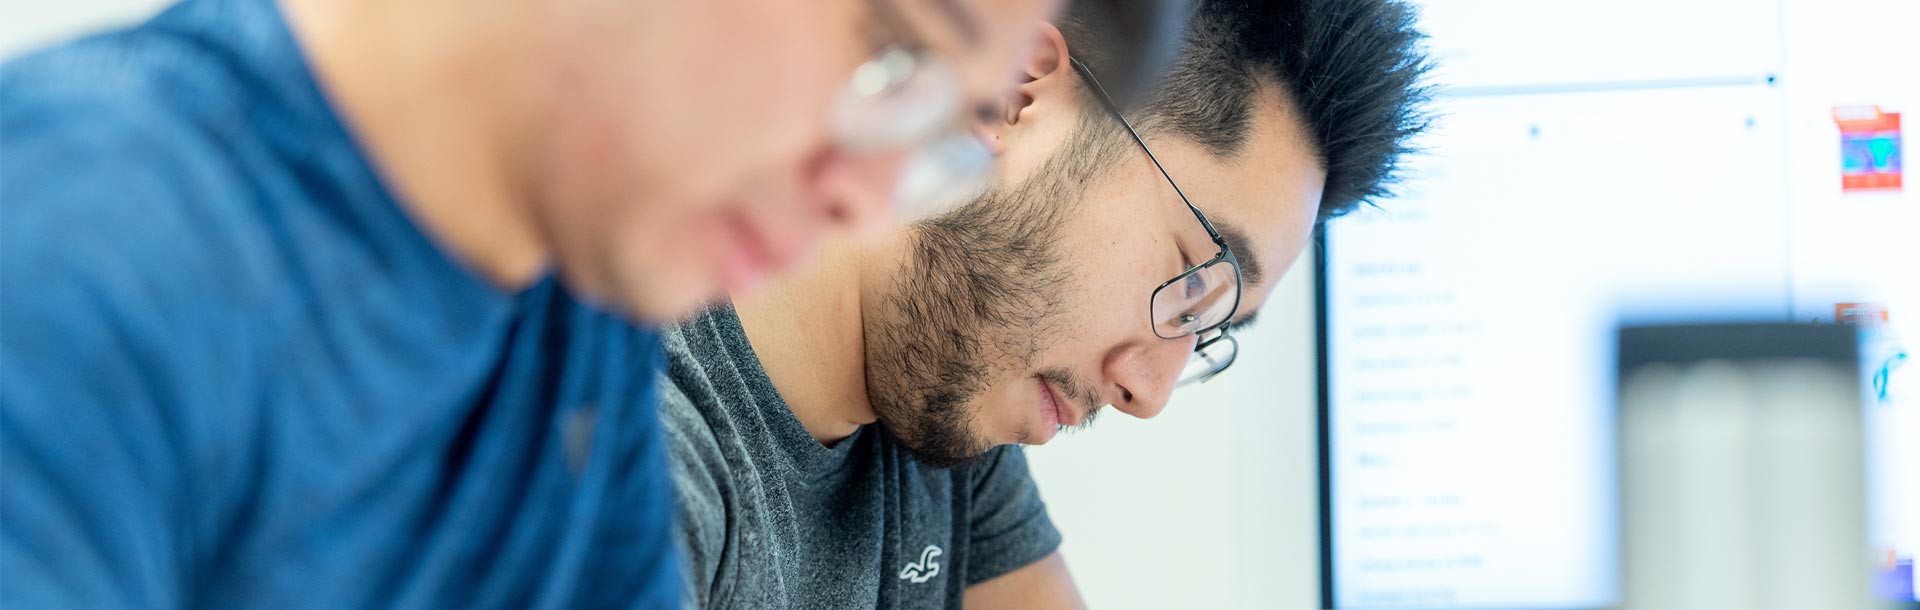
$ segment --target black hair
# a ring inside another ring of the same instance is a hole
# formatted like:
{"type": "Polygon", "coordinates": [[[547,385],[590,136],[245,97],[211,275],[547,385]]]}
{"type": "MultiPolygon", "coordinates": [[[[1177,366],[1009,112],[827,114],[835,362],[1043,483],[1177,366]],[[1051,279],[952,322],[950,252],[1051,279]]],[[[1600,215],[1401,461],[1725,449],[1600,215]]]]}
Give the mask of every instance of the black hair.
{"type": "MultiPolygon", "coordinates": [[[[1402,156],[1413,151],[1408,140],[1428,127],[1427,104],[1431,96],[1423,34],[1415,28],[1416,10],[1401,0],[1200,0],[1189,21],[1183,46],[1163,81],[1137,115],[1143,130],[1186,137],[1222,157],[1236,154],[1245,142],[1256,94],[1263,84],[1275,85],[1309,135],[1314,152],[1327,175],[1318,219],[1322,221],[1352,211],[1360,203],[1391,196],[1402,156]]],[[[1061,27],[1071,53],[1090,64],[1108,59],[1111,36],[1069,22],[1061,27]]]]}
{"type": "Polygon", "coordinates": [[[1194,0],[1070,0],[1064,14],[1054,22],[1063,30],[1082,33],[1099,32],[1106,41],[1101,48],[1087,50],[1100,56],[1096,62],[1093,57],[1081,56],[1081,60],[1097,67],[1096,74],[1108,93],[1124,103],[1152,93],[1181,48],[1185,22],[1192,12],[1194,0]]]}

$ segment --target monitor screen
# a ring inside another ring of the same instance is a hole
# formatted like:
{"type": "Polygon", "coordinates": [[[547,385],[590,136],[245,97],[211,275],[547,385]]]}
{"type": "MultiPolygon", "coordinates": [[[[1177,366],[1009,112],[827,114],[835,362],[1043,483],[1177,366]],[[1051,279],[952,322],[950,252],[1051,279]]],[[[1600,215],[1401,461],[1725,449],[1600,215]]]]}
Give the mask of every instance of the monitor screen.
{"type": "Polygon", "coordinates": [[[1920,111],[1920,79],[1894,76],[1887,61],[1920,66],[1920,48],[1889,44],[1881,55],[1851,53],[1839,42],[1904,38],[1920,19],[1920,4],[1877,1],[1818,3],[1782,0],[1761,11],[1745,0],[1632,1],[1600,4],[1480,0],[1422,3],[1439,68],[1436,122],[1408,163],[1398,196],[1328,223],[1322,244],[1323,596],[1335,608],[1604,608],[1617,604],[1620,590],[1613,433],[1613,333],[1620,324],[1707,321],[1819,321],[1859,325],[1868,400],[1870,504],[1877,588],[1887,598],[1914,600],[1912,561],[1920,543],[1920,369],[1910,354],[1920,342],[1919,202],[1904,181],[1902,111],[1920,111]]]}

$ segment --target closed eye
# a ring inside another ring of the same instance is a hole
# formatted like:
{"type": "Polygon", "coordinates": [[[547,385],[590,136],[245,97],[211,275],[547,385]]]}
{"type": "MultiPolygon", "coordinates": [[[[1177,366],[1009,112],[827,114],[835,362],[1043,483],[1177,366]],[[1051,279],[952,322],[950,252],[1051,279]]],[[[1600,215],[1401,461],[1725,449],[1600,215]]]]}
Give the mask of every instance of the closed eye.
{"type": "Polygon", "coordinates": [[[1182,286],[1187,299],[1197,299],[1204,295],[1206,287],[1200,273],[1194,273],[1186,276],[1182,286]]]}
{"type": "MultiPolygon", "coordinates": [[[[1196,298],[1200,295],[1199,291],[1204,290],[1204,280],[1198,277],[1199,274],[1189,274],[1181,279],[1181,289],[1184,296],[1190,300],[1196,298]]],[[[1186,248],[1177,243],[1175,247],[1179,263],[1178,272],[1185,272],[1192,269],[1196,264],[1188,254],[1186,248]]]]}

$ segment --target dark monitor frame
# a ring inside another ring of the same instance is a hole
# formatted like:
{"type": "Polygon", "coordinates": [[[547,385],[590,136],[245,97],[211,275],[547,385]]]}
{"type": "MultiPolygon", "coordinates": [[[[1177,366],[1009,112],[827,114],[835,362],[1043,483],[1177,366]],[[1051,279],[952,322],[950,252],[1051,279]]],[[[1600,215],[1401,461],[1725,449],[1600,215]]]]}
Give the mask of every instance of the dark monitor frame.
{"type": "Polygon", "coordinates": [[[1317,411],[1318,501],[1320,588],[1320,609],[1329,610],[1335,609],[1331,473],[1330,396],[1328,306],[1327,228],[1324,223],[1317,228],[1313,241],[1315,305],[1317,411]]]}

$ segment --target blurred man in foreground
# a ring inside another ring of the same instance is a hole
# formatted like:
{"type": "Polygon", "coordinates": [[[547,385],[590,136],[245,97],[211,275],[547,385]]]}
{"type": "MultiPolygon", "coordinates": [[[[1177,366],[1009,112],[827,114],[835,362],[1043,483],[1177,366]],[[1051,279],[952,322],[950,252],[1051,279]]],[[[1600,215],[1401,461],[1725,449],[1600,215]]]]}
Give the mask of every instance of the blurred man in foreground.
{"type": "Polygon", "coordinates": [[[882,226],[902,167],[920,167],[914,195],[952,193],[985,164],[969,159],[961,119],[998,97],[1035,26],[1056,8],[1047,0],[585,1],[187,0],[143,25],[82,40],[0,66],[0,312],[0,513],[0,604],[10,608],[576,608],[677,606],[679,570],[669,551],[671,498],[653,404],[657,338],[640,323],[681,314],[723,290],[744,291],[803,260],[823,229],[882,226]]]}
{"type": "Polygon", "coordinates": [[[693,595],[703,608],[1074,608],[1081,604],[1019,445],[1045,443],[1060,429],[1086,425],[1105,405],[1143,419],[1160,413],[1176,385],[1219,374],[1238,353],[1229,329],[1249,324],[1320,221],[1387,194],[1408,138],[1420,130],[1426,63],[1410,7],[1395,0],[1203,0],[1171,73],[1147,104],[1122,108],[1093,77],[1113,38],[1069,19],[1020,64],[1022,82],[988,129],[1001,166],[994,188],[969,204],[916,225],[890,243],[829,248],[819,269],[776,284],[764,295],[704,314],[668,333],[669,373],[663,396],[693,595]]]}

